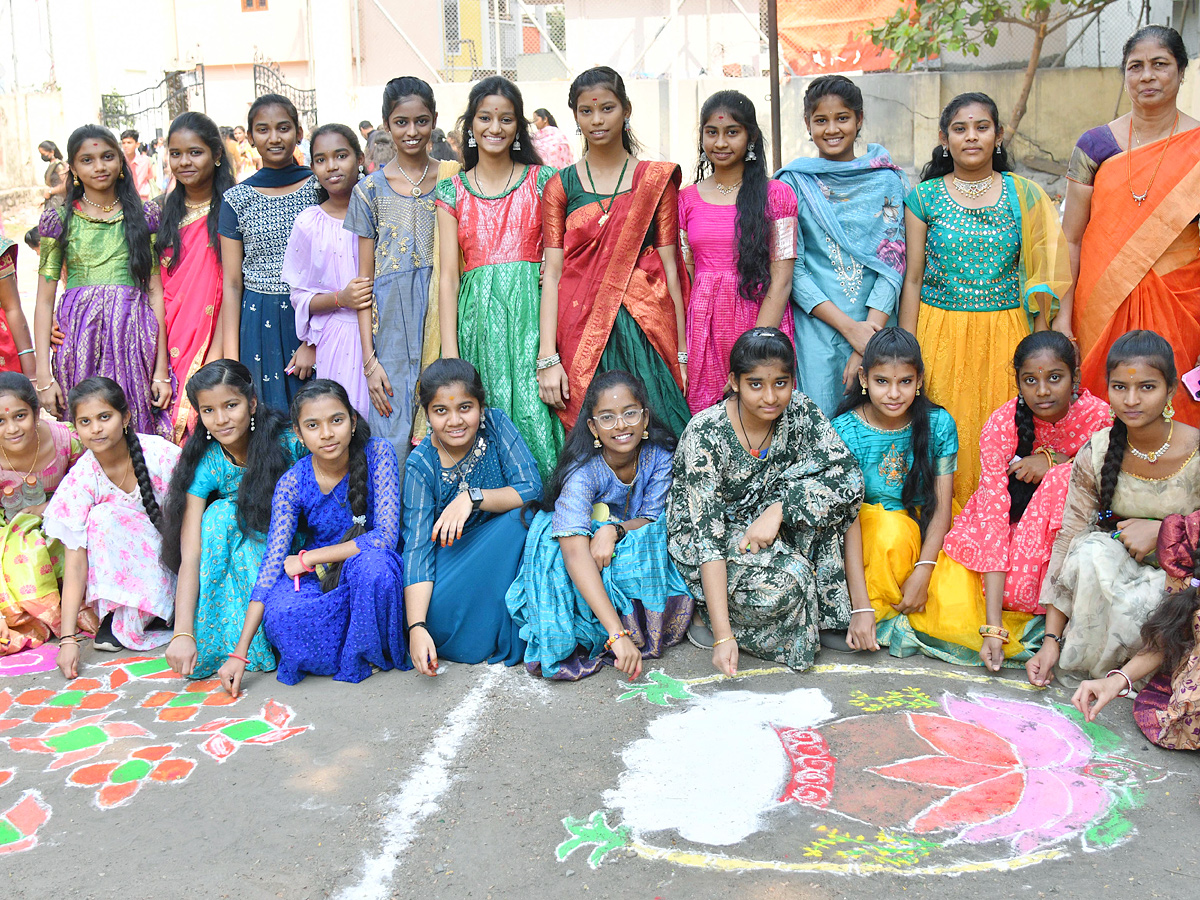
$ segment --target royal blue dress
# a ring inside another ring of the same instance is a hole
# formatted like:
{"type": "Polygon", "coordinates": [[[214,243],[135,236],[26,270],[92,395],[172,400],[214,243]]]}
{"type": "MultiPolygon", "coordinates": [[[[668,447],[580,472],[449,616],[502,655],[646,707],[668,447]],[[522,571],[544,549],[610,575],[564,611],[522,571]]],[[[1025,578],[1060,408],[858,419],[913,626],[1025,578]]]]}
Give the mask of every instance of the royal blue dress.
{"type": "Polygon", "coordinates": [[[476,510],[465,523],[462,537],[446,548],[431,541],[433,525],[464,485],[484,490],[513,487],[524,502],[541,499],[542,485],[535,459],[509,417],[502,410],[485,408],[475,445],[461,464],[445,469],[428,436],[407,457],[404,487],[405,555],[405,585],[433,582],[433,591],[425,623],[441,659],[466,663],[520,663],[525,647],[505,605],[505,594],[516,575],[526,535],[520,508],[501,514],[476,510]]]}
{"type": "Polygon", "coordinates": [[[400,521],[399,472],[396,453],[388,441],[373,437],[366,445],[368,475],[367,532],[354,539],[360,551],[343,564],[339,586],[323,594],[316,574],[302,574],[298,591],[283,569],[297,530],[299,517],[303,513],[308,535],[303,550],[336,545],[353,523],[347,499],[348,475],[326,495],[319,488],[310,456],[298,461],[280,480],[274,492],[266,553],[250,600],[264,603],[263,633],[279,653],[277,679],[286,684],[297,684],[306,674],[329,675],[338,681],[359,682],[370,676],[372,664],[382,669],[407,668],[403,613],[403,564],[398,548],[400,521]]]}

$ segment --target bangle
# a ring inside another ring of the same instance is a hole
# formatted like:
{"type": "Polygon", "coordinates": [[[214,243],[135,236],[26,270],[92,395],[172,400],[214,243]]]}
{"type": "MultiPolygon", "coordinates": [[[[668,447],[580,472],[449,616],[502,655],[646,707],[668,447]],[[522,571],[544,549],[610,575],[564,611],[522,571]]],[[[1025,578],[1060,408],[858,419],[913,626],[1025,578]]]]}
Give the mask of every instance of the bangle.
{"type": "Polygon", "coordinates": [[[192,639],[195,644],[197,642],[194,634],[187,632],[177,632],[172,635],[171,641],[179,637],[187,637],[192,639]]]}
{"type": "Polygon", "coordinates": [[[1110,670],[1106,674],[1106,679],[1115,674],[1121,675],[1126,681],[1127,687],[1118,693],[1117,697],[1127,697],[1133,690],[1133,684],[1129,676],[1122,669],[1118,668],[1110,670]]]}
{"type": "Polygon", "coordinates": [[[423,620],[411,624],[407,627],[406,632],[411,632],[412,629],[419,627],[425,629],[428,634],[428,629],[425,621],[423,620]]]}
{"type": "Polygon", "coordinates": [[[170,379],[152,379],[152,383],[167,384],[171,384],[170,379]]]}
{"type": "Polygon", "coordinates": [[[561,364],[561,355],[556,352],[547,357],[537,359],[535,365],[536,371],[541,371],[552,367],[561,364]]]}
{"type": "Polygon", "coordinates": [[[1044,634],[1044,639],[1051,639],[1058,643],[1060,650],[1065,644],[1065,638],[1056,634],[1048,632],[1044,634]]]}
{"type": "Polygon", "coordinates": [[[38,385],[35,380],[34,387],[37,392],[41,392],[47,390],[56,384],[56,380],[53,376],[49,382],[46,386],[42,386],[38,385]]]}
{"type": "Polygon", "coordinates": [[[1047,460],[1050,467],[1053,468],[1056,464],[1054,457],[1053,451],[1049,448],[1045,446],[1041,446],[1036,452],[1044,455],[1047,460]]]}
{"type": "Polygon", "coordinates": [[[302,550],[297,553],[298,560],[307,573],[313,573],[316,571],[315,567],[311,566],[305,562],[303,558],[307,550],[302,550]]]}
{"type": "Polygon", "coordinates": [[[914,567],[923,565],[936,566],[937,562],[936,560],[919,560],[915,562],[914,567]]]}
{"type": "Polygon", "coordinates": [[[687,351],[679,351],[677,354],[677,361],[679,365],[688,365],[688,355],[687,351]]]}
{"type": "Polygon", "coordinates": [[[69,635],[58,638],[60,645],[65,642],[69,642],[78,646],[78,638],[74,635],[69,635]]]}
{"type": "Polygon", "coordinates": [[[20,351],[16,354],[19,357],[30,354],[36,352],[35,348],[32,347],[25,350],[20,351]]]}
{"type": "Polygon", "coordinates": [[[875,611],[873,607],[864,607],[866,608],[851,609],[851,615],[861,613],[869,613],[874,614],[875,611]]]}
{"type": "Polygon", "coordinates": [[[251,664],[250,663],[249,659],[243,656],[241,656],[235,653],[229,653],[228,658],[237,660],[247,665],[251,664]]]}
{"type": "Polygon", "coordinates": [[[610,635],[604,646],[604,651],[608,651],[616,641],[623,637],[627,637],[632,638],[632,630],[621,630],[610,635]]]}
{"type": "Polygon", "coordinates": [[[735,640],[735,638],[732,634],[731,636],[714,641],[713,648],[721,644],[726,642],[735,640]]]}
{"type": "Polygon", "coordinates": [[[989,637],[999,639],[1005,646],[1010,642],[1010,634],[1008,630],[1000,626],[984,625],[979,627],[979,634],[984,637],[989,637]]]}
{"type": "Polygon", "coordinates": [[[340,291],[334,291],[335,302],[335,306],[340,309],[341,308],[339,293],[340,295],[340,291]]]}

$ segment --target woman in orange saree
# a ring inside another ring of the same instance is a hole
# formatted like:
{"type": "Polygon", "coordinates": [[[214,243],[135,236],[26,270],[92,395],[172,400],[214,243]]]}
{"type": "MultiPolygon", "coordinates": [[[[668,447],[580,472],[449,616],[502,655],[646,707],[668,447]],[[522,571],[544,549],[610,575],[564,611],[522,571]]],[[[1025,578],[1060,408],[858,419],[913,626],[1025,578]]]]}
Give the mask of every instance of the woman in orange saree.
{"type": "Polygon", "coordinates": [[[207,357],[220,358],[220,346],[214,347],[223,286],[216,228],[223,192],[234,184],[235,173],[214,122],[202,113],[186,112],[173,121],[167,138],[168,160],[177,185],[164,202],[158,242],[169,359],[179,386],[170,409],[174,441],[181,444],[189,427],[193,412],[184,389],[189,377],[205,363],[207,357]]]}
{"type": "MultiPolygon", "coordinates": [[[[1081,350],[1081,385],[1101,397],[1107,391],[1105,363],[1111,344],[1124,333],[1137,329],[1154,330],[1170,339],[1178,372],[1192,370],[1200,356],[1200,171],[1200,122],[1177,111],[1176,98],[1188,58],[1178,32],[1162,26],[1149,26],[1136,32],[1125,45],[1123,69],[1132,112],[1082,135],[1072,156],[1063,225],[1072,253],[1076,279],[1072,298],[1066,298],[1055,328],[1071,322],[1081,350]]],[[[1180,383],[1173,400],[1176,417],[1188,424],[1200,427],[1200,406],[1180,383]]]]}
{"type": "Polygon", "coordinates": [[[574,426],[585,391],[596,372],[620,369],[637,373],[646,384],[651,408],[677,436],[691,417],[684,396],[686,373],[683,268],[678,251],[678,191],[682,173],[676,164],[637,160],[628,122],[630,106],[620,75],[605,66],[582,73],[572,85],[569,102],[588,144],[588,153],[581,162],[560,172],[547,183],[542,199],[546,256],[541,315],[541,341],[537,372],[542,400],[554,408],[567,428],[574,426]]]}

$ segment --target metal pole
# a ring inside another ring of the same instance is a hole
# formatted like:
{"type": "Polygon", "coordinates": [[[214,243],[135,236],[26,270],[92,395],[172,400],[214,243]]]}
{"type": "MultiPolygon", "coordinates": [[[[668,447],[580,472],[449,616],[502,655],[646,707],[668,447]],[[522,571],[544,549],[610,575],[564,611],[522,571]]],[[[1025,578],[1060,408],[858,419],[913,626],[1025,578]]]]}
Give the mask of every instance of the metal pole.
{"type": "Polygon", "coordinates": [[[493,21],[494,30],[496,75],[503,75],[502,68],[501,34],[500,17],[500,0],[491,0],[492,11],[494,16],[493,21]]]}
{"type": "Polygon", "coordinates": [[[770,90],[772,154],[773,172],[782,168],[781,144],[781,112],[778,43],[778,23],[777,0],[767,0],[768,18],[767,36],[768,41],[770,90]]]}

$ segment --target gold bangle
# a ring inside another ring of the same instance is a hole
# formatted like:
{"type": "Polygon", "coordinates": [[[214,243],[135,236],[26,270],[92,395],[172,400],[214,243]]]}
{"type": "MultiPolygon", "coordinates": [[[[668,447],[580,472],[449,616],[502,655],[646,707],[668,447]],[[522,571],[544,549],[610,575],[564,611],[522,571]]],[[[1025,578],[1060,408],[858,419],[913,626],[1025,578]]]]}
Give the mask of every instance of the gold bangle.
{"type": "Polygon", "coordinates": [[[714,649],[721,644],[726,642],[735,640],[735,637],[731,635],[731,636],[714,641],[713,646],[714,649]]]}
{"type": "Polygon", "coordinates": [[[172,635],[171,641],[179,637],[187,637],[192,639],[194,643],[197,643],[195,635],[189,632],[177,632],[172,635]]]}

